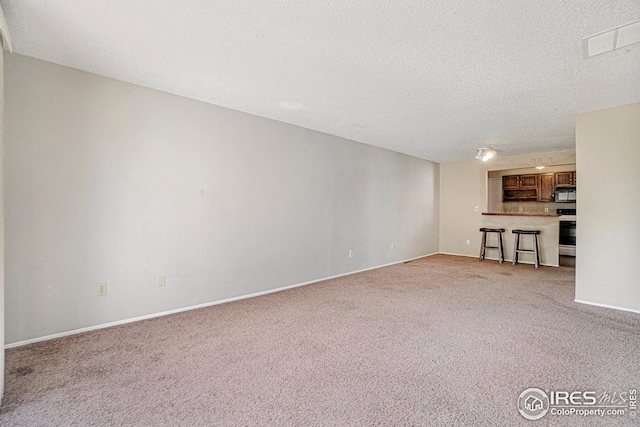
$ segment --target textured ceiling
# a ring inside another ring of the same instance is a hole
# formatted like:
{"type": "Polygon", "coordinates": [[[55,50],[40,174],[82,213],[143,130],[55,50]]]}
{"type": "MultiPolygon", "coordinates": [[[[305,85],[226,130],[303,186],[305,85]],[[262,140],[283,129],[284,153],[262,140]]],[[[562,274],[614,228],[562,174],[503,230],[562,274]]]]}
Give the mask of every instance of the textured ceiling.
{"type": "Polygon", "coordinates": [[[282,0],[260,1],[234,0],[108,0],[1,0],[16,53],[312,129],[439,162],[473,159],[477,147],[492,146],[501,156],[575,148],[574,117],[576,113],[640,101],[640,44],[584,60],[582,52],[582,38],[640,18],[639,1],[546,0],[530,1],[503,0],[451,1],[399,0],[388,1],[342,0],[282,0]]]}

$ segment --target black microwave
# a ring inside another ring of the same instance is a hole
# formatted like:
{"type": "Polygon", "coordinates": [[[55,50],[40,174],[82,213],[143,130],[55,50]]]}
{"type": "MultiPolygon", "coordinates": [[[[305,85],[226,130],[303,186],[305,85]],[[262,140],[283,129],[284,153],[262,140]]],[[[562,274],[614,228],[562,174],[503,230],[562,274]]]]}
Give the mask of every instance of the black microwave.
{"type": "Polygon", "coordinates": [[[576,203],[576,187],[556,187],[555,194],[555,202],[562,203],[576,203]]]}

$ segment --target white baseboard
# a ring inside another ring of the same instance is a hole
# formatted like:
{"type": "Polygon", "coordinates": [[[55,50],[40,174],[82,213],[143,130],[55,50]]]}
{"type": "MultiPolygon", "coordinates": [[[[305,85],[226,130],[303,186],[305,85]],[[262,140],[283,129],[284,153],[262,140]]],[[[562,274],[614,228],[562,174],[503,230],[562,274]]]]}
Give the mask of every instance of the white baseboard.
{"type": "Polygon", "coordinates": [[[458,256],[474,258],[478,258],[478,256],[476,255],[461,254],[445,252],[439,252],[439,254],[445,255],[458,256]]]}
{"type": "MultiPolygon", "coordinates": [[[[439,254],[468,257],[474,258],[478,258],[478,255],[459,254],[444,252],[439,252],[439,254]]],[[[521,264],[528,264],[533,265],[536,263],[532,261],[525,261],[519,260],[518,263],[521,264]]],[[[543,266],[555,267],[559,267],[559,265],[550,264],[544,263],[539,264],[543,266]]],[[[499,260],[500,259],[486,256],[485,257],[486,260],[490,260],[499,261],[499,260]]],[[[507,263],[507,262],[512,263],[512,260],[510,259],[505,258],[504,262],[507,263]]]]}
{"type": "Polygon", "coordinates": [[[626,308],[598,303],[581,300],[575,299],[574,302],[575,302],[588,305],[595,306],[617,310],[629,312],[636,313],[640,314],[640,310],[626,308]]]}
{"type": "Polygon", "coordinates": [[[234,297],[166,311],[121,320],[97,325],[44,336],[16,342],[4,345],[4,349],[8,349],[30,344],[82,333],[144,320],[211,306],[244,299],[256,297],[285,290],[308,285],[320,282],[350,275],[411,261],[422,258],[438,254],[438,252],[381,265],[328,277],[268,290],[250,294],[234,297]]]}

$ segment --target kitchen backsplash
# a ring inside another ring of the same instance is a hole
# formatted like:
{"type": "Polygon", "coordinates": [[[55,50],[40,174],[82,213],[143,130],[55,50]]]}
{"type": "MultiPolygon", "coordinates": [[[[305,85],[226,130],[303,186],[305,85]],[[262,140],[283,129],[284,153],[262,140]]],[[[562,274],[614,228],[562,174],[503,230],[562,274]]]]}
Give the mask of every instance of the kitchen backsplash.
{"type": "Polygon", "coordinates": [[[545,208],[548,208],[548,213],[556,213],[556,209],[576,209],[576,204],[574,203],[537,202],[533,201],[519,202],[502,202],[502,213],[516,213],[520,212],[520,207],[522,207],[522,213],[545,213],[545,208]]]}

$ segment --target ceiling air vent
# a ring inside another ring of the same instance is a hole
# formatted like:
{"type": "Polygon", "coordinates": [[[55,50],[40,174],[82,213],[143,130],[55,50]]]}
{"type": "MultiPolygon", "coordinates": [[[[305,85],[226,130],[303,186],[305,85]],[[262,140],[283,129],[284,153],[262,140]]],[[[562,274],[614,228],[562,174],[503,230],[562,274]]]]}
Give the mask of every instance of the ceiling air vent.
{"type": "Polygon", "coordinates": [[[590,36],[583,39],[583,53],[585,59],[604,53],[628,46],[632,44],[640,42],[640,20],[590,36]]]}

